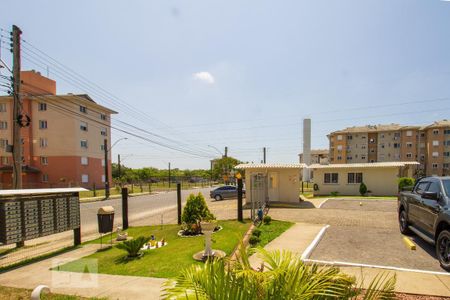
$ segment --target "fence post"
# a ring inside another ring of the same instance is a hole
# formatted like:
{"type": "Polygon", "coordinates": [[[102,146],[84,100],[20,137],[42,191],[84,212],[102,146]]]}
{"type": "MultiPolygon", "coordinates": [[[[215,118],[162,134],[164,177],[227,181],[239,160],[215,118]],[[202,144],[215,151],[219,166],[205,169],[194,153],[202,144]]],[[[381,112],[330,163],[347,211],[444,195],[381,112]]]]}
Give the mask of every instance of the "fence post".
{"type": "Polygon", "coordinates": [[[131,188],[131,192],[133,195],[134,191],[134,183],[132,183],[131,188]]]}
{"type": "Polygon", "coordinates": [[[302,195],[304,192],[304,182],[302,180],[302,195]]]}
{"type": "Polygon", "coordinates": [[[237,209],[237,217],[238,221],[242,222],[243,220],[243,206],[242,208],[243,202],[243,185],[242,178],[239,178],[237,181],[238,192],[237,209]]]}
{"type": "Polygon", "coordinates": [[[128,189],[127,187],[123,187],[121,193],[122,191],[122,222],[123,230],[129,229],[128,228],[128,189]]]}
{"type": "Polygon", "coordinates": [[[93,196],[96,197],[97,196],[96,187],[95,183],[93,183],[93,196]]]}
{"type": "Polygon", "coordinates": [[[141,183],[140,181],[140,191],[142,194],[143,190],[142,181],[141,183]]]}
{"type": "Polygon", "coordinates": [[[74,246],[77,246],[81,244],[81,228],[79,227],[74,229],[73,228],[74,236],[74,246]]]}
{"type": "Polygon", "coordinates": [[[181,225],[181,193],[181,183],[177,183],[177,210],[178,224],[181,225]]]}
{"type": "Polygon", "coordinates": [[[150,195],[151,193],[151,183],[152,182],[148,183],[149,193],[150,195]]]}

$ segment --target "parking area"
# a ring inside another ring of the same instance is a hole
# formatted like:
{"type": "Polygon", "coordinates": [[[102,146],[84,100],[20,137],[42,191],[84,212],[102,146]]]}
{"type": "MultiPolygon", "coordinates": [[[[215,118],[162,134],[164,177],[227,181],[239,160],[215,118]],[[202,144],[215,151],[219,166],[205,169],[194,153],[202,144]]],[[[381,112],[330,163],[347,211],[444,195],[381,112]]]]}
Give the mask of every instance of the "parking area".
{"type": "Polygon", "coordinates": [[[433,246],[426,243],[416,236],[410,236],[417,246],[415,251],[407,248],[399,231],[396,216],[397,202],[390,200],[376,200],[354,199],[350,200],[334,199],[324,203],[319,210],[325,214],[332,213],[346,215],[354,215],[358,220],[358,214],[364,218],[372,218],[369,222],[375,226],[360,226],[351,223],[331,224],[312,253],[309,259],[324,261],[392,267],[419,270],[445,272],[440,266],[436,258],[433,246]]]}

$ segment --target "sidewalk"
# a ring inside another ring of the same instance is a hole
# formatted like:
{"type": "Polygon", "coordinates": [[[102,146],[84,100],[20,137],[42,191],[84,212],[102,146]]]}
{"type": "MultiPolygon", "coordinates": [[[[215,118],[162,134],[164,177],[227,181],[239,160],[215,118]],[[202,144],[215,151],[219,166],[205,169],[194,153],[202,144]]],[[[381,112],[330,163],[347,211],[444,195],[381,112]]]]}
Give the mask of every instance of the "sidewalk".
{"type": "MultiPolygon", "coordinates": [[[[450,275],[431,274],[407,271],[393,270],[365,267],[361,267],[339,266],[342,272],[356,277],[357,281],[362,287],[367,288],[370,283],[376,275],[383,273],[389,276],[396,275],[397,281],[395,291],[403,293],[414,294],[431,295],[445,297],[450,297],[450,275]]],[[[305,223],[297,223],[264,247],[268,250],[289,250],[300,256],[308,247],[313,241],[319,232],[324,226],[320,225],[305,223]]],[[[261,266],[261,260],[253,254],[250,258],[251,267],[258,268],[261,266]]]]}
{"type": "MultiPolygon", "coordinates": [[[[162,285],[167,279],[158,278],[97,274],[78,273],[54,271],[50,270],[52,267],[87,256],[98,250],[99,245],[87,245],[82,248],[20,268],[1,274],[0,275],[0,285],[5,286],[21,288],[32,289],[41,284],[47,285],[52,292],[56,293],[81,296],[86,297],[106,297],[112,299],[159,299],[162,285]]],[[[95,266],[95,262],[87,261],[87,266],[95,266]]]]}

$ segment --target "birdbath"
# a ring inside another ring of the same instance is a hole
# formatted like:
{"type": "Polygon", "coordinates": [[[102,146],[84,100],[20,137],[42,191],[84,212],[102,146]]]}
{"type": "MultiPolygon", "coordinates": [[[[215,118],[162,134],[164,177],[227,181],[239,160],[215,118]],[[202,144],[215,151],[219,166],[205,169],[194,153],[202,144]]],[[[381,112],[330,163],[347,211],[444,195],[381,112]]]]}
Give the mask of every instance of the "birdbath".
{"type": "Polygon", "coordinates": [[[211,247],[211,236],[216,226],[216,224],[212,222],[201,222],[201,229],[205,236],[205,250],[203,254],[204,257],[210,257],[214,256],[214,252],[211,247]]]}

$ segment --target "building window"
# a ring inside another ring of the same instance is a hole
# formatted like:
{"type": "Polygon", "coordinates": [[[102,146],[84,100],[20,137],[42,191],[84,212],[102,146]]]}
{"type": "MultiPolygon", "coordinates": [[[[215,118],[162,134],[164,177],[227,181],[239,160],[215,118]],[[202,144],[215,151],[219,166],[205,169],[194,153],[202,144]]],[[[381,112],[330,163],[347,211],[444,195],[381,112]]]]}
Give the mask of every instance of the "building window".
{"type": "Polygon", "coordinates": [[[0,121],[0,130],[6,130],[8,126],[7,127],[7,122],[5,121],[0,121]]]}
{"type": "Polygon", "coordinates": [[[88,157],[81,157],[81,165],[88,165],[88,157]]]}
{"type": "Polygon", "coordinates": [[[407,142],[406,145],[407,148],[412,148],[413,144],[411,142],[407,142]]]}
{"type": "Polygon", "coordinates": [[[420,155],[420,160],[423,161],[425,160],[425,155],[423,154],[420,155]]]}
{"type": "Polygon", "coordinates": [[[86,174],[82,174],[81,181],[82,179],[82,183],[88,183],[89,181],[89,176],[86,174]]]}
{"type": "Polygon", "coordinates": [[[412,153],[407,153],[406,156],[408,158],[412,158],[412,153]]]}
{"type": "Polygon", "coordinates": [[[101,181],[104,183],[106,182],[105,175],[102,175],[101,181]]]}
{"type": "Polygon", "coordinates": [[[385,149],[383,148],[385,148],[385,144],[383,143],[380,144],[381,148],[385,149]]]}
{"type": "Polygon", "coordinates": [[[101,128],[101,132],[100,130],[102,136],[107,136],[107,132],[106,128],[101,128]]]}
{"type": "Polygon", "coordinates": [[[337,138],[337,140],[342,140],[343,136],[342,138],[342,135],[338,135],[337,138]]]}
{"type": "Polygon", "coordinates": [[[7,111],[6,104],[7,103],[0,103],[0,112],[6,112],[7,111]]]}
{"type": "Polygon", "coordinates": [[[6,146],[8,146],[8,140],[6,139],[0,139],[0,149],[6,149],[6,146]]]}
{"type": "Polygon", "coordinates": [[[363,181],[363,174],[361,173],[348,173],[348,182],[349,184],[353,184],[362,183],[363,181]]]}
{"type": "Polygon", "coordinates": [[[105,161],[103,158],[101,161],[101,166],[104,167],[105,165],[105,161]]]}
{"type": "Polygon", "coordinates": [[[46,138],[40,138],[40,142],[39,143],[41,148],[44,148],[48,146],[48,142],[46,138]]]}
{"type": "Polygon", "coordinates": [[[47,129],[48,127],[47,121],[45,120],[39,120],[39,129],[47,129]]]}
{"type": "Polygon", "coordinates": [[[383,134],[381,134],[380,137],[383,138],[386,136],[383,134]]]}
{"type": "Polygon", "coordinates": [[[87,140],[81,140],[80,143],[81,148],[88,148],[88,144],[87,140]]]}
{"type": "Polygon", "coordinates": [[[438,129],[434,129],[433,131],[433,135],[438,135],[439,134],[439,130],[438,129]]]}
{"type": "Polygon", "coordinates": [[[444,134],[450,134],[450,129],[445,129],[444,132],[444,134]]]}
{"type": "Polygon", "coordinates": [[[352,160],[352,156],[347,156],[347,160],[352,160]]]}
{"type": "Polygon", "coordinates": [[[41,165],[48,165],[48,157],[41,156],[40,159],[41,165]]]}
{"type": "Polygon", "coordinates": [[[7,156],[3,156],[1,160],[2,164],[5,165],[9,165],[9,158],[7,156]]]}
{"type": "Polygon", "coordinates": [[[362,149],[366,149],[366,145],[362,145],[361,148],[362,149]]]}
{"type": "Polygon", "coordinates": [[[409,130],[407,131],[406,132],[406,136],[411,137],[412,136],[412,132],[413,131],[409,130]]]}
{"type": "Polygon", "coordinates": [[[49,181],[49,177],[48,174],[42,174],[42,181],[44,182],[48,182],[49,181]]]}
{"type": "Polygon", "coordinates": [[[352,135],[348,135],[347,138],[348,140],[352,140],[352,135]]]}
{"type": "Polygon", "coordinates": [[[102,121],[103,119],[105,122],[107,118],[106,114],[100,114],[100,117],[102,121]]]}
{"type": "Polygon", "coordinates": [[[434,151],[436,152],[432,152],[432,156],[434,157],[438,157],[438,155],[439,157],[438,152],[434,151]]]}
{"type": "Polygon", "coordinates": [[[365,154],[364,156],[363,154],[361,157],[362,160],[365,160],[366,158],[365,154]]]}
{"type": "Polygon", "coordinates": [[[438,168],[438,164],[437,163],[433,163],[432,166],[433,169],[437,169],[438,168]]]}
{"type": "Polygon", "coordinates": [[[47,104],[45,103],[40,102],[42,103],[38,103],[38,110],[41,111],[46,111],[47,109],[47,104]]]}
{"type": "Polygon", "coordinates": [[[439,141],[437,140],[433,140],[432,143],[433,146],[439,146],[439,141]]]}
{"type": "Polygon", "coordinates": [[[446,157],[450,157],[450,152],[443,152],[443,156],[446,157]]]}
{"type": "Polygon", "coordinates": [[[337,156],[337,160],[342,160],[342,156],[337,156]]]}
{"type": "Polygon", "coordinates": [[[400,148],[401,144],[400,146],[400,143],[394,143],[393,146],[395,148],[400,148]]]}
{"type": "Polygon", "coordinates": [[[101,144],[100,146],[102,152],[103,151],[105,150],[104,145],[105,144],[101,144]]]}
{"type": "Polygon", "coordinates": [[[340,151],[344,148],[343,147],[342,145],[338,145],[337,148],[338,151],[340,151]]]}
{"type": "Polygon", "coordinates": [[[450,140],[447,140],[445,143],[446,146],[450,146],[450,140]]]}
{"type": "Polygon", "coordinates": [[[88,124],[85,122],[80,122],[80,130],[84,131],[88,131],[88,124]]]}
{"type": "Polygon", "coordinates": [[[398,140],[400,137],[400,133],[399,132],[395,132],[394,135],[394,140],[398,140]]]}
{"type": "Polygon", "coordinates": [[[325,173],[324,176],[324,183],[328,184],[332,183],[334,184],[338,183],[338,173],[325,173]]]}
{"type": "Polygon", "coordinates": [[[450,164],[448,163],[444,163],[443,166],[444,169],[449,169],[450,164]]]}
{"type": "Polygon", "coordinates": [[[85,113],[87,113],[87,108],[84,106],[80,106],[80,112],[85,113]]]}

